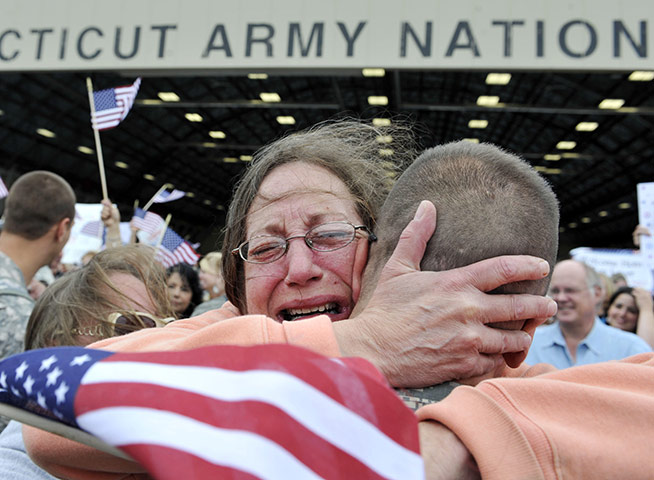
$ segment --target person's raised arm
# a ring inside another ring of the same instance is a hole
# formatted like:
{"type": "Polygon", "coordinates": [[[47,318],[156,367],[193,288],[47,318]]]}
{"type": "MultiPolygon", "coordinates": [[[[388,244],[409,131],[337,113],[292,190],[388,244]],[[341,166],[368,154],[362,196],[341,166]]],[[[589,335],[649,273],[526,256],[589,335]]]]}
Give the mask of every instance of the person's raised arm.
{"type": "Polygon", "coordinates": [[[502,295],[486,293],[506,283],[544,278],[549,272],[549,264],[544,260],[528,256],[505,256],[489,259],[458,269],[440,272],[420,272],[420,263],[428,240],[434,232],[436,221],[435,207],[429,202],[422,202],[414,218],[403,231],[396,249],[384,268],[377,286],[368,304],[352,321],[336,322],[333,327],[343,356],[359,356],[368,359],[381,370],[394,387],[420,387],[452,380],[479,376],[503,367],[505,360],[501,354],[515,353],[505,359],[510,366],[516,366],[523,360],[532,338],[526,332],[489,328],[487,324],[506,321],[538,319],[542,322],[556,312],[556,303],[546,297],[531,295],[502,295]]]}
{"type": "Polygon", "coordinates": [[[642,288],[634,287],[632,293],[636,302],[639,312],[636,334],[646,341],[651,347],[654,347],[654,302],[651,293],[642,288]]]}
{"type": "Polygon", "coordinates": [[[106,229],[106,246],[109,248],[121,246],[122,242],[120,232],[120,214],[118,209],[107,199],[103,199],[101,202],[103,206],[101,213],[101,219],[106,229]]]}
{"type": "Polygon", "coordinates": [[[632,236],[633,242],[636,247],[640,247],[641,241],[641,236],[651,236],[651,233],[648,228],[643,225],[638,224],[640,225],[637,225],[632,233],[632,236]]]}

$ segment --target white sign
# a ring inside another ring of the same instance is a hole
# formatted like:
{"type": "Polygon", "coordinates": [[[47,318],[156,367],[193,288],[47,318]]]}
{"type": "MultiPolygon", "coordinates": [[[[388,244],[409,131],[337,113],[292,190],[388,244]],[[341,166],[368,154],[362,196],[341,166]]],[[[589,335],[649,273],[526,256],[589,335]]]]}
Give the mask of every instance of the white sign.
{"type": "Polygon", "coordinates": [[[82,256],[89,251],[99,251],[103,245],[101,231],[97,237],[92,236],[81,232],[82,228],[89,223],[100,221],[102,208],[102,204],[81,204],[79,203],[75,205],[76,215],[69,239],[63,250],[62,263],[71,264],[80,264],[82,256]]]}
{"type": "Polygon", "coordinates": [[[651,0],[357,0],[159,0],[1,0],[0,5],[0,71],[86,70],[165,71],[180,69],[211,71],[242,70],[359,69],[363,67],[380,67],[398,69],[446,69],[629,70],[653,68],[654,4],[651,0]]]}
{"type": "MultiPolygon", "coordinates": [[[[639,217],[639,224],[647,227],[654,235],[654,182],[642,183],[637,184],[638,211],[639,217]]],[[[640,235],[640,250],[643,257],[647,262],[650,268],[654,270],[654,236],[640,235]]]]}
{"type": "Polygon", "coordinates": [[[627,280],[628,286],[645,288],[650,291],[654,291],[654,279],[652,275],[652,271],[643,257],[637,251],[631,250],[609,249],[596,249],[585,247],[579,247],[570,251],[571,258],[586,263],[592,267],[598,272],[603,273],[608,276],[618,273],[623,274],[627,280]]]}

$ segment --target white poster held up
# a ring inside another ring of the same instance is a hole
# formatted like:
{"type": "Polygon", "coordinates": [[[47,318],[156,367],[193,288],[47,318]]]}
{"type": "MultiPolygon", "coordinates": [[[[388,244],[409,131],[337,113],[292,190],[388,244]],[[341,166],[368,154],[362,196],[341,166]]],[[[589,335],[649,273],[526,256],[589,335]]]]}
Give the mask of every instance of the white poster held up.
{"type": "Polygon", "coordinates": [[[99,251],[102,246],[102,236],[100,230],[97,237],[92,236],[82,233],[82,229],[90,223],[100,221],[102,208],[102,204],[98,203],[94,204],[83,204],[79,203],[75,205],[76,213],[76,217],[72,228],[70,237],[63,250],[62,263],[71,264],[80,264],[82,256],[89,251],[99,251]]]}
{"type": "MultiPolygon", "coordinates": [[[[638,209],[639,219],[639,224],[646,227],[654,235],[654,182],[638,183],[637,186],[638,209]]],[[[640,253],[650,269],[654,270],[654,236],[641,235],[640,238],[640,253]]]]}
{"type": "Polygon", "coordinates": [[[598,272],[610,276],[617,273],[623,274],[627,280],[628,286],[640,287],[650,291],[654,291],[654,279],[652,275],[652,271],[641,254],[637,250],[617,249],[600,249],[585,247],[578,247],[571,250],[570,254],[573,259],[583,262],[592,267],[598,272]]]}

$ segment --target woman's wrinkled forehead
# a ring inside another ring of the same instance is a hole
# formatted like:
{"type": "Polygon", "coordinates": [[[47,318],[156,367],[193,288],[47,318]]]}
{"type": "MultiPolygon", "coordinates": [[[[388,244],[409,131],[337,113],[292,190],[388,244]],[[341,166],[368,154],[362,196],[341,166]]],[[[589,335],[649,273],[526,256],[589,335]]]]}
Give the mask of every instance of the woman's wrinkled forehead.
{"type": "Polygon", "coordinates": [[[345,184],[335,175],[323,167],[303,162],[297,162],[283,165],[271,170],[262,183],[248,210],[246,218],[246,229],[249,230],[254,218],[260,219],[272,215],[279,214],[279,209],[283,209],[286,213],[308,218],[325,214],[342,214],[344,218],[356,214],[357,208],[354,198],[345,184]]]}

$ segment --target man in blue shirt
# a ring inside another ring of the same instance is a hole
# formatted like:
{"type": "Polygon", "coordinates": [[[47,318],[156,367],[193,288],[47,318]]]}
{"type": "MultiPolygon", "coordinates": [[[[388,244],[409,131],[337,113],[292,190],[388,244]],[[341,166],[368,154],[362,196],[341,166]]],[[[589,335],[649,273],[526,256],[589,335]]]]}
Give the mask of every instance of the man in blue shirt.
{"type": "Polygon", "coordinates": [[[527,364],[548,363],[561,369],[573,366],[620,359],[639,353],[652,351],[649,345],[637,335],[603,324],[596,316],[596,307],[602,298],[601,280],[592,268],[580,262],[572,260],[564,260],[555,265],[548,294],[557,302],[558,310],[556,317],[557,323],[537,328],[535,333],[533,342],[526,360],[527,364]]]}

